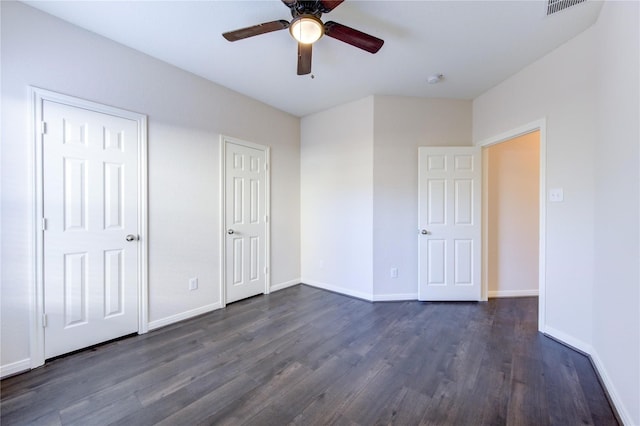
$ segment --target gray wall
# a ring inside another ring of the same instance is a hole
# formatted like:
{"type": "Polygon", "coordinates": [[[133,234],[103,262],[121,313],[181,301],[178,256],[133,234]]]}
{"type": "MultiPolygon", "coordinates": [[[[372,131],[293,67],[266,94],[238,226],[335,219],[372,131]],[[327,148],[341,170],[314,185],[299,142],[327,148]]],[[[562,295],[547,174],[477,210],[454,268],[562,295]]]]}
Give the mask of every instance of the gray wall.
{"type": "Polygon", "coordinates": [[[546,327],[545,331],[591,355],[625,423],[640,425],[640,352],[639,201],[640,197],[639,160],[639,20],[640,4],[636,2],[605,2],[597,24],[474,100],[473,111],[473,133],[475,143],[545,117],[547,128],[546,188],[564,188],[564,203],[547,203],[546,220],[546,327]]]}
{"type": "Polygon", "coordinates": [[[32,213],[33,205],[33,143],[30,137],[29,90],[30,85],[148,115],[149,227],[149,320],[160,324],[219,303],[219,134],[271,146],[272,287],[298,283],[300,275],[299,138],[299,119],[128,48],[64,22],[20,3],[2,1],[2,21],[2,215],[1,362],[3,373],[26,363],[28,369],[30,293],[34,286],[32,213]],[[190,292],[187,285],[188,278],[198,276],[200,285],[198,291],[190,292]]]}

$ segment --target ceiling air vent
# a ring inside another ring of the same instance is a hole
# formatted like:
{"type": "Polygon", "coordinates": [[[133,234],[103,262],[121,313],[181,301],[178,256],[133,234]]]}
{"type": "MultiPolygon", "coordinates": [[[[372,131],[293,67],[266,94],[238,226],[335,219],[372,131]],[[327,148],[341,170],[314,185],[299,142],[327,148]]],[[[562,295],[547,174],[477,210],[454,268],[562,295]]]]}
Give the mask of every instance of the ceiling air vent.
{"type": "Polygon", "coordinates": [[[587,0],[548,0],[547,12],[547,16],[558,12],[586,1],[587,0]]]}

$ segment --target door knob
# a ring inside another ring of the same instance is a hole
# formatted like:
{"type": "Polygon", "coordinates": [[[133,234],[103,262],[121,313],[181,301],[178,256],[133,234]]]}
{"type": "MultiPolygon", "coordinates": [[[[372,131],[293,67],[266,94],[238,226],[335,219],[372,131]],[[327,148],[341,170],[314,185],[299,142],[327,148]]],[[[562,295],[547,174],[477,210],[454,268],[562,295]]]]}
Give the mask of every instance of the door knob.
{"type": "Polygon", "coordinates": [[[230,235],[234,234],[234,230],[232,229],[228,229],[227,233],[230,235]]]}
{"type": "Polygon", "coordinates": [[[428,230],[424,229],[422,229],[421,232],[421,234],[425,235],[429,235],[431,233],[428,230]]]}
{"type": "Polygon", "coordinates": [[[138,239],[137,236],[136,236],[132,234],[128,234],[125,238],[128,242],[134,241],[138,239]]]}

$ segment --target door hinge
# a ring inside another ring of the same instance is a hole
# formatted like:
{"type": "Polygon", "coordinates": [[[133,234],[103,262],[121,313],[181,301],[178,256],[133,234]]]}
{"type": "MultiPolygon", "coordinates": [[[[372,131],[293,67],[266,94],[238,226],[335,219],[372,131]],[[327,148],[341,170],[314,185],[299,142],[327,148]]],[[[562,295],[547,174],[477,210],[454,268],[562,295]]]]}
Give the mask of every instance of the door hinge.
{"type": "Polygon", "coordinates": [[[269,166],[265,161],[264,166],[264,170],[267,171],[269,170],[269,166]]]}
{"type": "Polygon", "coordinates": [[[45,328],[48,326],[48,320],[47,315],[48,314],[44,313],[42,315],[42,327],[45,328]]]}
{"type": "Polygon", "coordinates": [[[269,220],[269,216],[267,215],[266,214],[264,218],[265,222],[267,222],[268,224],[269,220]]]}
{"type": "Polygon", "coordinates": [[[42,121],[41,124],[41,134],[43,134],[43,135],[47,133],[47,123],[44,121],[42,121]]]}
{"type": "Polygon", "coordinates": [[[265,275],[267,275],[269,272],[269,268],[267,267],[265,267],[264,270],[265,275]]]}
{"type": "Polygon", "coordinates": [[[42,231],[46,231],[47,229],[47,220],[46,218],[42,218],[42,231]]]}

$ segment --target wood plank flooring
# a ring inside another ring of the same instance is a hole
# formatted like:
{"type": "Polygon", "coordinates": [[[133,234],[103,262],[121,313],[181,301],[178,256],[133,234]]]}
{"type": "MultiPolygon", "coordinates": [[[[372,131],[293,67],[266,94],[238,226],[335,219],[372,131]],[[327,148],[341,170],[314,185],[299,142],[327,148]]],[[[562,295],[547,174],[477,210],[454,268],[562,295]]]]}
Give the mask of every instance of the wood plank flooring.
{"type": "Polygon", "coordinates": [[[44,367],[1,381],[0,424],[5,425],[211,425],[363,425],[386,424],[409,425],[616,425],[616,419],[588,359],[537,332],[537,298],[495,299],[485,303],[424,303],[418,302],[370,303],[302,285],[242,301],[220,310],[140,336],[134,336],[50,361],[44,367]]]}

